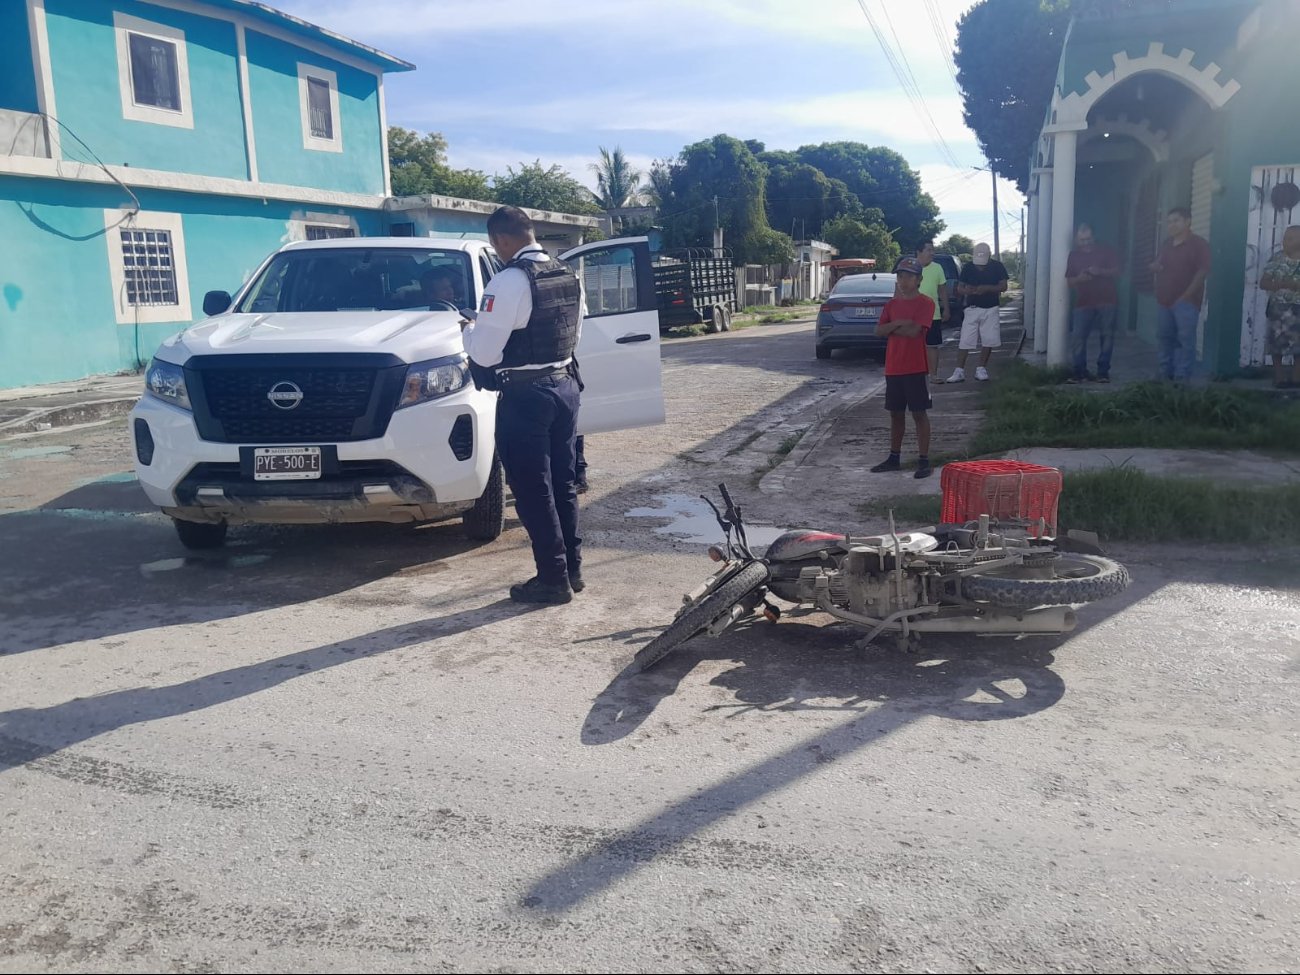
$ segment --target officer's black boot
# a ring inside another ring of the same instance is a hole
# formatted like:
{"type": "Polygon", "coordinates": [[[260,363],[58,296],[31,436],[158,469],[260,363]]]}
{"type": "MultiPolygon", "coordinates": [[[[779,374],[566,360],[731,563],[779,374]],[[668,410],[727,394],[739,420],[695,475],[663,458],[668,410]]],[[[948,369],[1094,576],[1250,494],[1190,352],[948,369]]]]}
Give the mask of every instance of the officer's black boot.
{"type": "Polygon", "coordinates": [[[567,604],[573,599],[573,591],[567,578],[562,583],[554,584],[543,583],[538,577],[534,577],[523,583],[511,586],[509,592],[511,599],[516,602],[555,605],[567,604]]]}

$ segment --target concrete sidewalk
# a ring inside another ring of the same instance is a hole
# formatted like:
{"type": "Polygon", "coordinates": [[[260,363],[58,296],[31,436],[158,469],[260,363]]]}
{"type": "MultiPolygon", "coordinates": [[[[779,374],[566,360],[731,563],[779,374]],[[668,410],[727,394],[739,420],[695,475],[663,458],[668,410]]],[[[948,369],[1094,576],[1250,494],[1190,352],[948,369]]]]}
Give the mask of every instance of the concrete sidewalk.
{"type": "MultiPolygon", "coordinates": [[[[848,402],[812,423],[786,459],[761,479],[759,490],[769,497],[797,498],[817,495],[820,507],[829,507],[847,523],[860,522],[862,504],[905,495],[941,495],[940,471],[921,481],[912,476],[916,455],[915,435],[910,417],[903,447],[904,471],[882,474],[871,474],[870,468],[888,455],[890,418],[883,406],[883,382],[865,397],[848,402]]],[[[1001,456],[1071,471],[1127,466],[1155,475],[1211,478],[1261,486],[1300,482],[1300,459],[1275,457],[1253,452],[1195,450],[1028,448],[1001,456]]],[[[958,385],[938,384],[933,387],[931,456],[962,454],[984,416],[980,393],[986,384],[972,381],[973,369],[967,368],[968,380],[958,385]]],[[[1115,384],[1079,387],[1099,392],[1152,377],[1145,360],[1150,347],[1129,335],[1117,347],[1112,373],[1115,384]]],[[[1003,343],[990,362],[991,383],[1016,355],[1023,335],[1021,297],[1003,307],[1003,343]]],[[[954,329],[941,354],[940,374],[947,377],[955,364],[956,338],[954,329]]]]}
{"type": "Polygon", "coordinates": [[[56,429],[100,423],[125,416],[143,393],[143,375],[95,376],[76,381],[0,390],[0,440],[30,436],[56,429]]]}

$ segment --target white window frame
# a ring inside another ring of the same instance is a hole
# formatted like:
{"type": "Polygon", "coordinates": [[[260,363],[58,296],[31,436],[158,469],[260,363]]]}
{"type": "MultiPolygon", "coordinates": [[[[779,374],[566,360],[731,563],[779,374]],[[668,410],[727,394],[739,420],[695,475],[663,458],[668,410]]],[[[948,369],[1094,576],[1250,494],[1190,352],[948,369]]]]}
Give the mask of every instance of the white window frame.
{"type": "Polygon", "coordinates": [[[297,62],[299,85],[301,122],[304,148],[318,151],[343,152],[342,134],[337,75],[334,71],[303,62],[297,62]],[[308,78],[327,83],[329,90],[330,109],[334,138],[328,139],[319,138],[312,135],[310,116],[310,105],[308,83],[308,78]]]}
{"type": "Polygon", "coordinates": [[[182,30],[114,11],[114,23],[117,50],[119,81],[123,115],[124,119],[191,129],[194,125],[185,35],[182,30]],[[134,97],[129,39],[128,34],[138,34],[173,44],[176,48],[178,89],[181,106],[179,110],[171,110],[154,106],[137,104],[134,97]]]}
{"type": "Polygon", "coordinates": [[[333,229],[350,230],[355,238],[362,236],[357,221],[349,215],[307,211],[299,211],[288,222],[288,231],[287,241],[304,241],[308,239],[307,230],[308,226],[327,227],[333,229]]]}
{"type": "Polygon", "coordinates": [[[182,215],[178,213],[105,209],[104,214],[111,291],[117,324],[124,325],[192,322],[192,316],[182,215]],[[159,230],[170,233],[172,245],[172,259],[178,302],[173,305],[134,306],[127,302],[126,275],[120,229],[159,230]]]}

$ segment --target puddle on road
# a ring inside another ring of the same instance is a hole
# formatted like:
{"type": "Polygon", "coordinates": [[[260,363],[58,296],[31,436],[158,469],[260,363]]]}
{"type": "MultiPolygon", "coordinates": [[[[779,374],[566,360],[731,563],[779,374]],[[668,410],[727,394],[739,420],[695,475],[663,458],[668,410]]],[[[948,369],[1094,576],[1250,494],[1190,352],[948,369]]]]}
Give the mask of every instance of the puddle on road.
{"type": "Polygon", "coordinates": [[[141,565],[140,570],[143,575],[150,576],[182,569],[192,566],[200,566],[204,568],[217,568],[238,569],[247,568],[264,563],[270,559],[269,555],[259,554],[219,558],[189,556],[159,560],[141,565]]]}
{"type": "Polygon", "coordinates": [[[77,487],[83,487],[93,485],[98,485],[132,483],[136,482],[137,478],[134,472],[127,471],[103,476],[93,477],[79,481],[77,487]]]}
{"type": "MultiPolygon", "coordinates": [[[[723,540],[722,532],[708,504],[701,498],[671,493],[655,499],[662,507],[643,507],[630,510],[624,514],[630,518],[643,517],[668,519],[670,523],[653,528],[655,533],[673,535],[691,543],[704,544],[720,544],[723,540]]],[[[786,528],[746,523],[746,533],[751,547],[766,546],[786,531],[786,528]]]]}

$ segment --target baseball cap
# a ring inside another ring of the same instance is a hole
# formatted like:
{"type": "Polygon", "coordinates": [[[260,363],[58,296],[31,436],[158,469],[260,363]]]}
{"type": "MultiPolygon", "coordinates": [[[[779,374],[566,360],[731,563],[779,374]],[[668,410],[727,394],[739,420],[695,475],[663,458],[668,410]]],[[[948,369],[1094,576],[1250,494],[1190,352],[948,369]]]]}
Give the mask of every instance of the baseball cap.
{"type": "Polygon", "coordinates": [[[978,266],[987,265],[991,258],[991,249],[987,243],[980,243],[975,246],[972,259],[974,264],[978,266]]]}
{"type": "Polygon", "coordinates": [[[895,273],[910,273],[918,276],[922,275],[923,271],[921,264],[915,257],[902,257],[895,266],[895,273]]]}

